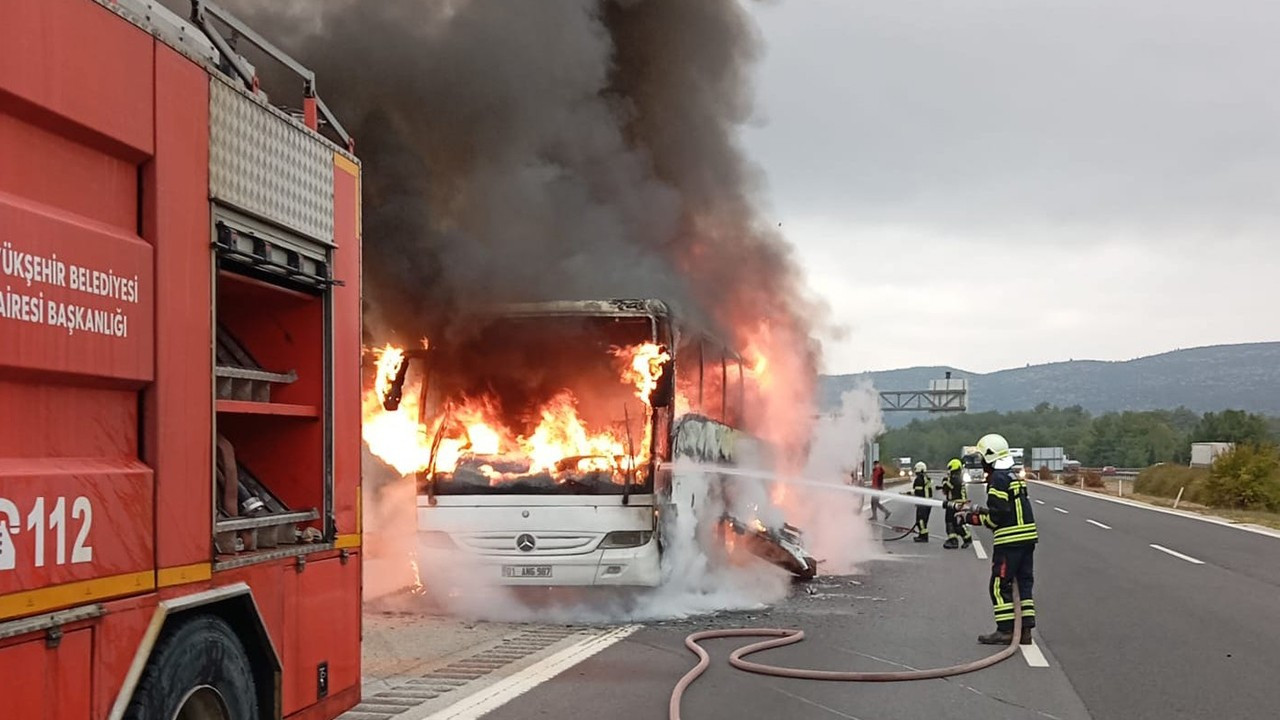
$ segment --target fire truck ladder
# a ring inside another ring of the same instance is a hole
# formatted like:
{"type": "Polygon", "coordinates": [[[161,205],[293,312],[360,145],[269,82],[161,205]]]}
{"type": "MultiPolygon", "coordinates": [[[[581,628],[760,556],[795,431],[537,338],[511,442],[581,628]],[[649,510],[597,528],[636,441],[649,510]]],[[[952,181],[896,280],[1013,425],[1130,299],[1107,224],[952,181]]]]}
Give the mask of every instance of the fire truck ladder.
{"type": "Polygon", "coordinates": [[[191,0],[191,21],[199,27],[221,54],[224,72],[238,77],[249,90],[258,93],[259,81],[255,68],[237,53],[233,45],[237,40],[242,38],[303,79],[303,122],[307,127],[318,131],[320,117],[329,126],[348,150],[354,152],[354,140],[317,93],[315,74],[224,9],[207,0],[191,0]],[[231,31],[229,40],[218,28],[219,23],[231,31]]]}

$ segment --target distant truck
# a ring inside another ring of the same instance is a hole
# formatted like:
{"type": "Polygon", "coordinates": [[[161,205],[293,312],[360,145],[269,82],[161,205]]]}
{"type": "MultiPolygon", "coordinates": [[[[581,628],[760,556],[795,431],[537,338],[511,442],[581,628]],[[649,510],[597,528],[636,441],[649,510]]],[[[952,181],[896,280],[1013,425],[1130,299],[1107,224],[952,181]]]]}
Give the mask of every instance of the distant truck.
{"type": "Polygon", "coordinates": [[[1234,443],[1224,442],[1201,442],[1191,444],[1191,454],[1190,467],[1210,467],[1219,456],[1234,449],[1234,443]]]}
{"type": "Polygon", "coordinates": [[[897,461],[900,477],[906,477],[910,476],[912,469],[912,458],[908,457],[899,457],[897,461]]]}
{"type": "Polygon", "coordinates": [[[965,482],[982,482],[986,479],[982,464],[982,459],[976,446],[962,446],[960,458],[964,469],[964,478],[965,482]]]}

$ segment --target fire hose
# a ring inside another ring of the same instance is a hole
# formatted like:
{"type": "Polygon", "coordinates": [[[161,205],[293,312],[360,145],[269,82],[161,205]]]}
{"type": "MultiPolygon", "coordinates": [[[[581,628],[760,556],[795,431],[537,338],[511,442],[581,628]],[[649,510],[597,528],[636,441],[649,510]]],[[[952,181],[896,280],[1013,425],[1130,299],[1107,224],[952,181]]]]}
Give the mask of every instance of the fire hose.
{"type": "Polygon", "coordinates": [[[683,676],[672,690],[669,703],[669,720],[681,720],[680,706],[684,692],[709,666],[710,656],[699,643],[704,640],[732,637],[761,637],[770,638],[738,648],[729,655],[729,663],[734,667],[745,672],[787,678],[847,682],[899,682],[941,678],[974,672],[994,665],[1012,656],[1018,649],[1023,619],[1018,587],[1013,583],[1014,625],[1010,645],[988,657],[966,663],[931,669],[919,670],[875,672],[818,670],[786,667],[754,662],[745,659],[748,655],[801,642],[805,637],[804,630],[777,628],[738,628],[695,632],[685,638],[685,646],[699,658],[698,663],[683,676]]]}

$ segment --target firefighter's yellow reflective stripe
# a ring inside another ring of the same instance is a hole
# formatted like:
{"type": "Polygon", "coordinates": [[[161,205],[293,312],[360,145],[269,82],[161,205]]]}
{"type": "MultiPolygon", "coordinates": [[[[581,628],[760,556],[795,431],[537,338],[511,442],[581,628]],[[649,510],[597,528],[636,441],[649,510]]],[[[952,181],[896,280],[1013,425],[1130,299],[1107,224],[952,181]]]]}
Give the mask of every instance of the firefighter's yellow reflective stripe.
{"type": "Polygon", "coordinates": [[[1024,524],[1023,510],[1022,509],[1024,504],[1020,501],[1014,503],[1015,505],[1016,519],[1018,527],[1024,524]]]}
{"type": "Polygon", "coordinates": [[[993,496],[1006,501],[1009,499],[1008,493],[994,488],[988,489],[988,495],[993,496]]]}
{"type": "Polygon", "coordinates": [[[90,602],[140,593],[153,590],[155,586],[155,574],[153,570],[148,570],[62,584],[33,590],[21,591],[0,596],[0,620],[84,604],[90,602]]]}
{"type": "Polygon", "coordinates": [[[336,537],[334,546],[339,549],[348,548],[360,547],[361,543],[361,536],[358,534],[341,534],[336,537]]]}
{"type": "Polygon", "coordinates": [[[1025,524],[1009,526],[997,529],[994,534],[997,538],[1004,535],[1017,534],[1028,532],[1036,532],[1036,526],[1033,522],[1025,524]]]}
{"type": "Polygon", "coordinates": [[[358,165],[340,153],[334,152],[334,162],[335,168],[342,170],[353,176],[359,176],[359,169],[358,165]]]}
{"type": "Polygon", "coordinates": [[[1001,545],[1037,541],[1038,539],[1034,533],[1023,536],[1018,536],[997,538],[993,540],[993,545],[997,546],[1001,545]]]}
{"type": "Polygon", "coordinates": [[[212,572],[211,564],[206,562],[189,565],[157,569],[156,576],[156,587],[165,587],[207,580],[211,578],[212,572]]]}
{"type": "MultiPolygon", "coordinates": [[[[997,534],[996,539],[996,543],[1004,542],[1021,541],[1021,539],[1036,539],[1037,535],[1035,528],[1018,533],[1012,533],[997,534]]],[[[1000,529],[995,532],[1000,533],[1000,529]]]]}

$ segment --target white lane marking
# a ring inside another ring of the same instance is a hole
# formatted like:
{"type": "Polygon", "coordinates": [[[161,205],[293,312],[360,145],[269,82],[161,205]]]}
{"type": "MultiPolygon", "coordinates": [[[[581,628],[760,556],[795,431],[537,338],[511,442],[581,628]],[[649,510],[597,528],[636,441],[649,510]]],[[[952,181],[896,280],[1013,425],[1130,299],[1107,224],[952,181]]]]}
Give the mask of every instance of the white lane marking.
{"type": "Polygon", "coordinates": [[[1030,645],[1019,645],[1023,656],[1028,665],[1032,667],[1049,667],[1050,664],[1034,641],[1030,645]]]}
{"type": "Polygon", "coordinates": [[[622,640],[639,629],[639,624],[617,628],[606,633],[587,638],[558,652],[551,656],[472,695],[449,707],[429,716],[426,720],[475,720],[505,704],[612,645],[622,640]]]}
{"type": "Polygon", "coordinates": [[[1045,501],[1038,499],[1033,499],[1036,504],[1044,505],[1045,501]]]}
{"type": "Polygon", "coordinates": [[[1058,512],[1065,514],[1069,514],[1069,511],[1064,509],[1060,507],[1055,506],[1053,509],[1058,512]]]}
{"type": "Polygon", "coordinates": [[[989,558],[980,540],[974,537],[972,540],[974,552],[978,558],[984,560],[989,558]]]}
{"type": "Polygon", "coordinates": [[[1203,561],[1170,549],[1157,544],[1150,544],[1149,546],[1155,549],[1194,564],[1200,565],[1205,563],[1203,561]]]}
{"type": "Polygon", "coordinates": [[[1097,521],[1090,519],[1088,519],[1085,521],[1102,529],[1108,530],[1113,529],[1107,525],[1097,521]]]}
{"type": "Polygon", "coordinates": [[[1036,484],[1082,496],[1142,509],[1219,525],[1273,538],[1280,539],[1280,530],[1273,529],[1255,525],[1231,522],[1222,518],[1166,508],[1128,499],[1118,498],[1093,492],[1080,490],[1045,481],[1033,480],[1036,484]]]}

